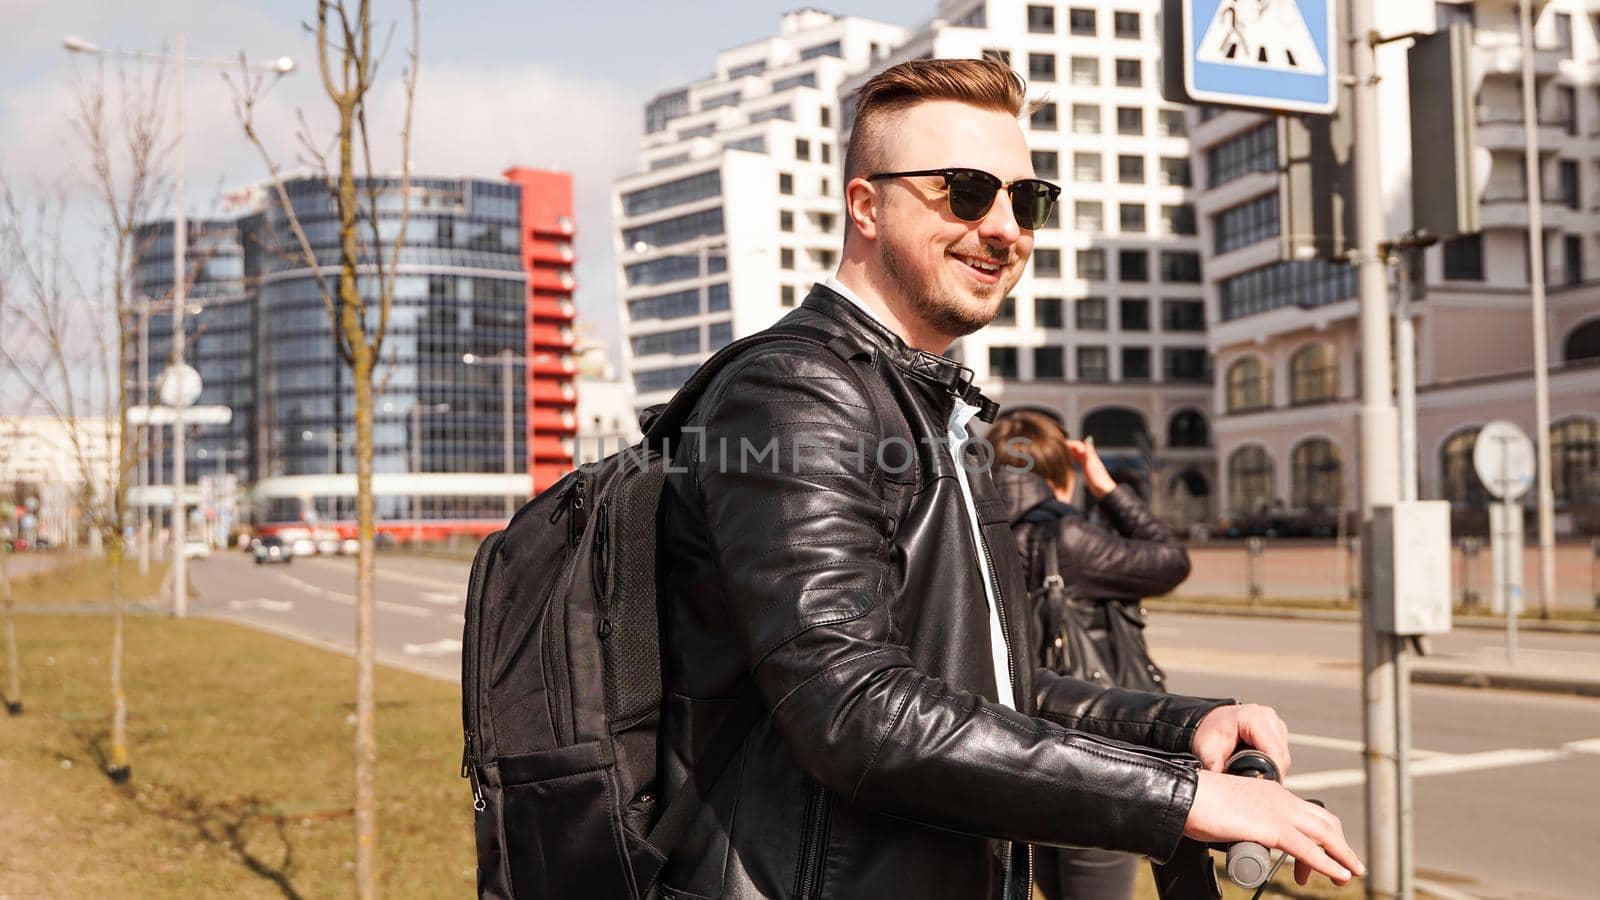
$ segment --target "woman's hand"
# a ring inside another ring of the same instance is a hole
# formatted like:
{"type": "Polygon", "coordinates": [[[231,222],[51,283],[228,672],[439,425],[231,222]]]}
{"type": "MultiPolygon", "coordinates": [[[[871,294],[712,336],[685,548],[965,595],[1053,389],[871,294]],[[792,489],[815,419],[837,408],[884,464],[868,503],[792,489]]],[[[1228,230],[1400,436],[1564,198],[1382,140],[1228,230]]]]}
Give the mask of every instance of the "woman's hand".
{"type": "Polygon", "coordinates": [[[1110,474],[1090,441],[1067,439],[1066,446],[1070,460],[1083,471],[1086,485],[1096,498],[1102,497],[1114,490],[1117,484],[1110,474]]]}

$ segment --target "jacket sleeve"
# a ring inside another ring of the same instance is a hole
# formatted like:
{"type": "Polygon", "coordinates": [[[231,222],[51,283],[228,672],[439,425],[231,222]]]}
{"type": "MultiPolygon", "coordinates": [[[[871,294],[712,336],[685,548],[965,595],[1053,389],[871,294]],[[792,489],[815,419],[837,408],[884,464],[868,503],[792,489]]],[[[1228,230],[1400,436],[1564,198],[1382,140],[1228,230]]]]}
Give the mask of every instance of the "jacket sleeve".
{"type": "Polygon", "coordinates": [[[805,771],[822,785],[866,808],[952,830],[1010,840],[1119,849],[1166,860],[1177,846],[1197,786],[1196,764],[1186,756],[1090,736],[955,689],[915,668],[892,619],[888,596],[889,524],[877,466],[880,423],[855,370],[830,353],[772,345],[738,366],[709,404],[690,465],[727,604],[726,613],[772,721],[805,771]]]}
{"type": "Polygon", "coordinates": [[[1084,599],[1135,599],[1168,593],[1182,583],[1191,570],[1188,554],[1169,527],[1142,504],[1130,487],[1122,484],[1099,500],[1100,508],[1119,533],[1113,533],[1082,518],[1063,519],[1059,538],[1061,568],[1068,593],[1084,599]]]}

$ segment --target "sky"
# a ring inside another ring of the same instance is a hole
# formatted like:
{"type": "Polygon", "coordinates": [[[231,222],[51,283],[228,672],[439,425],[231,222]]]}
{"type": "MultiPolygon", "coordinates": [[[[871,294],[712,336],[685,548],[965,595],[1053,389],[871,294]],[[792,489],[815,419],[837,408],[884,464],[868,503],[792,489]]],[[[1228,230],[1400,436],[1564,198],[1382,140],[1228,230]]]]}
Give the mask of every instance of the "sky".
{"type": "MultiPolygon", "coordinates": [[[[565,170],[576,177],[578,312],[604,335],[614,335],[617,309],[609,217],[611,182],[636,169],[644,105],[654,94],[710,74],[716,52],[777,33],[781,13],[806,5],[798,0],[681,0],[668,4],[607,0],[422,0],[419,80],[412,153],[415,173],[496,178],[513,164],[565,170]]],[[[300,25],[315,18],[316,0],[120,0],[0,0],[0,167],[21,190],[35,184],[83,184],[83,158],[68,121],[76,79],[95,75],[95,61],[63,50],[62,38],[70,33],[105,48],[160,50],[182,31],[191,57],[266,60],[288,55],[301,67],[275,84],[259,118],[278,163],[294,166],[293,121],[300,108],[316,126],[329,108],[314,65],[315,37],[300,25]]],[[[186,201],[191,216],[212,212],[225,190],[263,180],[267,169],[244,139],[233,110],[232,91],[217,69],[190,65],[185,88],[186,201]]],[[[374,20],[396,23],[394,42],[373,107],[379,167],[397,169],[399,112],[403,106],[399,75],[409,31],[409,6],[398,0],[376,0],[374,20]]],[[[937,0],[855,0],[851,6],[818,5],[825,10],[914,26],[932,16],[937,0]]]]}

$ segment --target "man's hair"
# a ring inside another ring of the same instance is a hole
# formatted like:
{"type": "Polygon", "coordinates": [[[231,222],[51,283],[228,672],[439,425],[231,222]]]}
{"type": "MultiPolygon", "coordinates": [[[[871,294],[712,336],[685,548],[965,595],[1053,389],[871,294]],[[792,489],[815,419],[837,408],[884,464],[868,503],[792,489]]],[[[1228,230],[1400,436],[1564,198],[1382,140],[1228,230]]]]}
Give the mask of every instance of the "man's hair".
{"type": "Polygon", "coordinates": [[[996,420],[984,438],[994,448],[997,465],[1029,469],[1041,476],[1055,488],[1066,488],[1072,469],[1066,446],[1068,436],[1057,418],[1037,410],[1024,408],[1005,411],[996,420]]]}
{"type": "Polygon", "coordinates": [[[894,114],[922,102],[948,100],[966,103],[979,108],[1021,116],[1026,100],[1025,82],[1007,65],[993,59],[926,59],[900,63],[876,75],[854,92],[855,112],[844,164],[845,183],[881,170],[884,163],[884,149],[892,136],[890,123],[894,114]]]}

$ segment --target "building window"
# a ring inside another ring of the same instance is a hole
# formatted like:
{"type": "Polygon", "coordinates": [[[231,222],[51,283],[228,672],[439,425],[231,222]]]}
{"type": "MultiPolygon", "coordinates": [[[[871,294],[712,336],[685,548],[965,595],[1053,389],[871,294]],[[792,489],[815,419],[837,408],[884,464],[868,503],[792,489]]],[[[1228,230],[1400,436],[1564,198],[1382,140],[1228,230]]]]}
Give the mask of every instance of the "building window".
{"type": "Polygon", "coordinates": [[[1099,84],[1099,59],[1095,57],[1074,56],[1071,60],[1071,80],[1073,85],[1080,86],[1095,86],[1099,84]]]}
{"type": "Polygon", "coordinates": [[[1144,204],[1125,204],[1119,204],[1119,219],[1120,231],[1126,233],[1142,233],[1146,231],[1146,208],[1144,204]]]}
{"type": "Polygon", "coordinates": [[[1317,512],[1340,509],[1342,504],[1342,466],[1336,450],[1328,439],[1312,438],[1297,444],[1291,454],[1291,506],[1298,510],[1317,512]]]}
{"type": "Polygon", "coordinates": [[[1059,381],[1065,379],[1065,361],[1063,348],[1058,346],[1033,348],[1033,377],[1037,380],[1059,381]]]}
{"type": "Polygon", "coordinates": [[[1061,255],[1058,249],[1036,249],[1033,254],[1034,274],[1038,277],[1059,277],[1061,273],[1061,255]]]}
{"type": "Polygon", "coordinates": [[[716,351],[732,342],[732,322],[725,322],[712,323],[708,328],[707,351],[716,351]]]}
{"type": "Polygon", "coordinates": [[[1037,297],[1034,302],[1035,307],[1034,320],[1035,327],[1042,328],[1062,328],[1064,323],[1063,312],[1063,299],[1058,297],[1037,297]]]}
{"type": "Polygon", "coordinates": [[[739,66],[729,70],[728,75],[728,80],[737,80],[743,78],[762,74],[766,69],[767,65],[766,61],[763,60],[739,66]]]}
{"type": "Polygon", "coordinates": [[[1176,205],[1162,205],[1161,210],[1163,231],[1170,235],[1193,235],[1197,233],[1196,215],[1193,206],[1189,204],[1180,204],[1176,205]]]}
{"type": "Polygon", "coordinates": [[[1317,341],[1297,351],[1290,359],[1291,403],[1295,405],[1322,403],[1336,400],[1338,395],[1339,363],[1336,351],[1331,343],[1324,341],[1317,341]]]}
{"type": "Polygon", "coordinates": [[[796,288],[792,285],[783,285],[780,289],[780,301],[782,306],[787,307],[792,307],[796,305],[796,288]]]}
{"type": "Polygon", "coordinates": [[[1440,452],[1442,497],[1454,504],[1476,507],[1487,506],[1489,499],[1488,492],[1476,473],[1473,455],[1479,431],[1479,427],[1471,427],[1455,432],[1445,441],[1440,452]]]}
{"type": "Polygon", "coordinates": [[[1250,356],[1237,361],[1228,369],[1227,382],[1227,410],[1231,413],[1242,413],[1266,409],[1271,407],[1271,393],[1270,376],[1259,357],[1250,356]]]}
{"type": "Polygon", "coordinates": [[[1107,348],[1103,346],[1079,346],[1077,353],[1078,362],[1077,371],[1078,381],[1094,383],[1101,383],[1109,381],[1109,356],[1107,348]]]}
{"type": "Polygon", "coordinates": [[[1564,53],[1569,58],[1573,57],[1572,16],[1567,13],[1556,13],[1554,17],[1554,27],[1556,39],[1554,48],[1564,53]]]}
{"type": "Polygon", "coordinates": [[[1149,282],[1148,250],[1125,250],[1118,250],[1119,279],[1124,282],[1149,282]]]}
{"type": "Polygon", "coordinates": [[[823,142],[820,146],[820,159],[823,164],[831,164],[831,144],[823,142]]]}
{"type": "Polygon", "coordinates": [[[952,20],[952,27],[982,29],[987,27],[986,8],[986,3],[978,3],[970,10],[952,20]]]}
{"type": "Polygon", "coordinates": [[[718,196],[723,189],[720,170],[712,170],[623,194],[622,201],[624,215],[633,217],[718,196]]]}
{"type": "Polygon", "coordinates": [[[820,126],[826,128],[831,126],[831,108],[824,106],[819,109],[819,122],[820,126]]]}
{"type": "Polygon", "coordinates": [[[1149,301],[1144,298],[1124,298],[1119,301],[1119,326],[1122,331],[1146,332],[1150,330],[1149,301]]]}
{"type": "Polygon", "coordinates": [[[1199,283],[1201,279],[1201,263],[1199,253],[1191,251],[1160,251],[1161,281],[1168,283],[1199,283]]]}
{"type": "Polygon", "coordinates": [[[1076,253],[1076,266],[1078,278],[1085,280],[1105,280],[1107,272],[1105,250],[1100,248],[1080,249],[1076,253]]]}
{"type": "Polygon", "coordinates": [[[1038,34],[1053,34],[1055,30],[1055,8],[1048,6],[1029,5],[1027,9],[1028,21],[1028,32],[1038,34]]]}
{"type": "Polygon", "coordinates": [[[1017,347],[992,346],[988,350],[990,377],[1006,379],[1016,379],[1019,374],[1019,353],[1017,347]]]}
{"type": "Polygon", "coordinates": [[[1207,151],[1207,187],[1215,188],[1251,173],[1276,171],[1278,164],[1276,122],[1268,122],[1207,151]]]}
{"type": "Polygon", "coordinates": [[[1077,329],[1083,331],[1105,331],[1108,327],[1108,308],[1106,299],[1102,297],[1085,297],[1077,300],[1074,305],[1075,309],[1075,324],[1077,329]]]}
{"type": "Polygon", "coordinates": [[[1031,160],[1037,177],[1051,179],[1059,177],[1059,154],[1054,151],[1046,151],[1036,150],[1031,152],[1031,160]]]}
{"type": "Polygon", "coordinates": [[[1008,66],[1010,65],[1010,51],[1005,49],[989,48],[982,51],[982,59],[999,62],[1008,66]]]}
{"type": "Polygon", "coordinates": [[[1566,235],[1563,239],[1565,283],[1569,285],[1577,284],[1583,281],[1583,238],[1578,235],[1566,235]]]}
{"type": "Polygon", "coordinates": [[[1137,155],[1118,155],[1119,183],[1128,184],[1144,184],[1144,157],[1137,155]]]}
{"type": "Polygon", "coordinates": [[[819,196],[827,196],[831,194],[831,184],[830,179],[826,177],[819,178],[819,196]]]}
{"type": "Polygon", "coordinates": [[[1481,234],[1475,233],[1446,240],[1443,244],[1443,275],[1446,280],[1483,281],[1485,277],[1481,234]]]}
{"type": "Polygon", "coordinates": [[[1102,155],[1098,153],[1079,152],[1074,154],[1074,180],[1080,182],[1099,182],[1103,179],[1102,162],[1102,155]]]}
{"type": "Polygon", "coordinates": [[[778,189],[780,194],[785,195],[794,195],[794,178],[792,174],[786,173],[780,173],[778,177],[778,189]]]}
{"type": "Polygon", "coordinates": [[[991,324],[998,325],[1015,325],[1017,320],[1016,309],[1016,301],[1014,297],[1009,296],[1004,298],[991,324]]]}
{"type": "Polygon", "coordinates": [[[749,124],[755,124],[771,120],[794,121],[793,108],[787,104],[752,112],[749,116],[749,124]]]}
{"type": "Polygon", "coordinates": [[[1029,120],[1031,128],[1035,130],[1056,130],[1058,126],[1057,121],[1057,107],[1054,101],[1042,104],[1031,113],[1029,120]]]}
{"type": "Polygon", "coordinates": [[[1279,196],[1276,192],[1263,195],[1220,212],[1213,219],[1214,245],[1218,255],[1277,236],[1280,231],[1279,208],[1279,196]]]}
{"type": "Polygon", "coordinates": [[[1075,227],[1077,231],[1094,232],[1100,232],[1104,230],[1103,223],[1103,204],[1099,201],[1088,201],[1084,200],[1075,202],[1075,227]]]}
{"type": "Polygon", "coordinates": [[[1029,53],[1029,79],[1038,82],[1052,82],[1056,80],[1056,58],[1054,54],[1042,53],[1029,53]]]}
{"type": "Polygon", "coordinates": [[[1094,105],[1086,104],[1074,104],[1072,110],[1073,114],[1072,131],[1076,134],[1099,134],[1101,129],[1100,118],[1100,108],[1094,105]]]}
{"type": "Polygon", "coordinates": [[[1575,328],[1569,333],[1564,343],[1563,360],[1569,364],[1586,360],[1600,359],[1600,319],[1592,319],[1575,328]]]}
{"type": "Polygon", "coordinates": [[[1119,135],[1138,136],[1143,134],[1143,112],[1141,108],[1133,107],[1118,107],[1116,112],[1117,118],[1117,131],[1119,135]]]}
{"type": "Polygon", "coordinates": [[[1560,195],[1562,201],[1567,208],[1575,210],[1581,208],[1578,162],[1564,159],[1558,162],[1558,172],[1560,195]]]}
{"type": "Polygon", "coordinates": [[[1137,59],[1116,59],[1115,64],[1115,77],[1117,86],[1124,87],[1140,87],[1142,83],[1142,61],[1137,59]]]}
{"type": "Polygon", "coordinates": [[[795,159],[803,161],[809,161],[811,157],[810,141],[806,139],[798,138],[795,141],[795,159]]]}
{"type": "Polygon", "coordinates": [[[815,72],[807,72],[800,74],[776,80],[772,83],[771,92],[775,94],[798,87],[816,87],[817,81],[815,72]]]}
{"type": "Polygon", "coordinates": [[[780,248],[780,268],[786,270],[793,270],[795,267],[795,251],[791,248],[780,248]]]}
{"type": "Polygon", "coordinates": [[[1295,306],[1308,310],[1354,297],[1356,290],[1355,269],[1349,265],[1307,260],[1274,263],[1219,282],[1220,298],[1220,319],[1225,322],[1283,307],[1295,306]]]}
{"type": "MultiPolygon", "coordinates": [[[[1197,347],[1169,347],[1163,349],[1163,378],[1165,382],[1209,383],[1211,379],[1210,354],[1203,348],[1197,347]]],[[[1202,443],[1195,446],[1206,446],[1202,443]]]]}
{"type": "Polygon", "coordinates": [[[800,60],[805,61],[824,56],[829,56],[839,58],[843,57],[841,41],[836,40],[831,42],[802,49],[800,53],[800,60]]]}
{"type": "Polygon", "coordinates": [[[648,356],[661,354],[672,355],[686,355],[702,352],[701,330],[698,326],[674,330],[635,336],[630,340],[633,356],[648,356]]]}
{"type": "Polygon", "coordinates": [[[1121,352],[1121,361],[1122,365],[1121,380],[1126,381],[1149,381],[1151,376],[1151,353],[1149,348],[1143,347],[1122,347],[1121,352]]]}
{"type": "Polygon", "coordinates": [[[1168,332],[1203,332],[1205,328],[1205,313],[1203,300],[1162,300],[1162,330],[1168,332]]]}
{"type": "Polygon", "coordinates": [[[631,247],[640,242],[655,247],[660,247],[684,242],[700,236],[724,233],[723,209],[717,208],[687,214],[623,230],[623,246],[631,247]]]}
{"type": "Polygon", "coordinates": [[[1137,39],[1141,36],[1140,21],[1140,16],[1138,12],[1114,12],[1114,36],[1121,39],[1137,39]]]}
{"type": "Polygon", "coordinates": [[[1229,493],[1230,510],[1236,514],[1253,515],[1269,509],[1275,497],[1274,480],[1274,466],[1271,458],[1260,445],[1250,445],[1236,450],[1228,459],[1229,493]]]}
{"type": "Polygon", "coordinates": [[[1161,185],[1187,187],[1192,185],[1192,180],[1189,159],[1181,157],[1164,157],[1160,159],[1161,185]]]}
{"type": "Polygon", "coordinates": [[[1069,30],[1072,35],[1081,36],[1096,36],[1096,13],[1093,9],[1071,8],[1069,12],[1069,30]]]}
{"type": "Polygon", "coordinates": [[[700,110],[704,111],[727,106],[737,105],[740,98],[740,91],[733,91],[711,97],[702,98],[700,110]]]}
{"type": "Polygon", "coordinates": [[[1185,112],[1183,110],[1161,109],[1158,113],[1158,133],[1165,137],[1183,137],[1187,135],[1185,112]]]}
{"type": "Polygon", "coordinates": [[[1167,444],[1168,448],[1204,448],[1210,445],[1208,424],[1204,415],[1196,410],[1186,409],[1176,413],[1170,418],[1167,444]]]}
{"type": "Polygon", "coordinates": [[[1555,500],[1562,504],[1588,503],[1600,500],[1600,424],[1591,418],[1579,417],[1558,422],[1550,427],[1551,466],[1552,484],[1555,500]]]}

